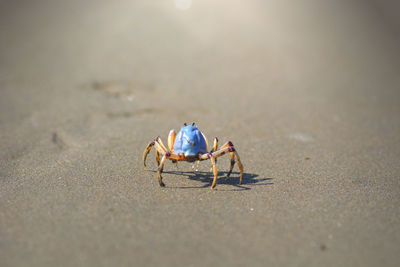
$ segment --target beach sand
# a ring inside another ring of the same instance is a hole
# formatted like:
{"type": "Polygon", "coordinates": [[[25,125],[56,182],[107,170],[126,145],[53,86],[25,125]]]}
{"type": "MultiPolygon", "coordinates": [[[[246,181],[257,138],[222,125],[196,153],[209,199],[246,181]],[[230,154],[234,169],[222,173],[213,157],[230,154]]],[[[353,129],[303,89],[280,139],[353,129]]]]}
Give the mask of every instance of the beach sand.
{"type": "Polygon", "coordinates": [[[287,3],[276,1],[193,1],[189,7],[185,1],[1,1],[0,9],[0,266],[380,266],[400,266],[400,80],[399,29],[392,9],[372,1],[298,1],[287,3]],[[220,176],[216,189],[210,190],[212,179],[209,161],[202,162],[197,173],[189,163],[166,163],[164,176],[165,188],[158,187],[154,151],[148,157],[149,171],[143,170],[141,155],[147,144],[159,135],[166,144],[169,129],[179,130],[184,122],[195,122],[211,142],[215,136],[223,143],[230,140],[234,143],[244,165],[244,182],[240,185],[237,165],[231,178],[226,178],[230,156],[217,159],[220,176]]]}

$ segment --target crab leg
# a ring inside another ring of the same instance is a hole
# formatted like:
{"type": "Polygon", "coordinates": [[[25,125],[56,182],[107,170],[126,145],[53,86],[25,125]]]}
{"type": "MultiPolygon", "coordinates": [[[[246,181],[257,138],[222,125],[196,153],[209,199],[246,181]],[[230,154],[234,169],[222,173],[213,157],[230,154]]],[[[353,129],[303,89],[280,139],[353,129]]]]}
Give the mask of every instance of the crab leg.
{"type": "Polygon", "coordinates": [[[171,130],[168,136],[168,145],[169,151],[171,151],[172,154],[173,152],[174,144],[176,136],[176,132],[173,130],[171,130]]]}
{"type": "Polygon", "coordinates": [[[230,141],[227,142],[223,145],[221,146],[220,150],[221,150],[228,147],[233,147],[233,143],[230,141]]]}
{"type": "Polygon", "coordinates": [[[167,152],[168,151],[164,144],[163,143],[160,137],[158,136],[156,139],[156,140],[158,144],[159,146],[160,144],[160,146],[164,152],[167,152]]]}
{"type": "Polygon", "coordinates": [[[161,165],[160,164],[160,154],[157,150],[155,151],[157,166],[161,165]]]}
{"type": "Polygon", "coordinates": [[[205,140],[206,144],[206,149],[208,152],[209,145],[207,137],[201,132],[200,132],[205,140]]]}
{"type": "Polygon", "coordinates": [[[146,160],[147,156],[151,149],[154,145],[155,142],[153,141],[151,142],[150,142],[144,151],[142,157],[144,168],[145,170],[146,168],[146,160]]]}
{"type": "Polygon", "coordinates": [[[197,160],[194,164],[193,162],[192,169],[194,169],[196,171],[198,171],[200,163],[200,160],[197,160]]]}
{"type": "MultiPolygon", "coordinates": [[[[143,154],[142,158],[144,167],[146,170],[146,159],[148,154],[153,146],[155,146],[156,150],[156,154],[157,152],[162,155],[163,155],[167,153],[167,151],[163,145],[161,140],[158,136],[154,141],[150,142],[144,151],[143,154]],[[161,144],[158,142],[161,141],[161,144]]],[[[157,153],[156,155],[156,161],[157,159],[157,153]]]]}
{"type": "Polygon", "coordinates": [[[235,162],[234,160],[232,163],[232,155],[233,153],[236,158],[237,162],[240,172],[240,183],[242,183],[243,177],[243,166],[240,160],[240,158],[237,152],[233,146],[230,146],[223,149],[221,149],[216,152],[212,153],[214,157],[218,158],[219,157],[227,153],[227,152],[231,152],[231,165],[230,170],[228,174],[228,178],[230,174],[232,169],[235,162]]]}
{"type": "Polygon", "coordinates": [[[211,189],[213,189],[216,185],[217,180],[218,172],[216,165],[216,158],[212,157],[211,158],[212,167],[214,176],[213,182],[211,186],[211,189]]]}
{"type": "Polygon", "coordinates": [[[218,150],[218,139],[216,136],[214,139],[214,144],[212,149],[211,152],[214,152],[218,150]]]}
{"type": "Polygon", "coordinates": [[[218,172],[216,165],[216,156],[213,155],[216,153],[208,153],[200,156],[200,160],[205,160],[210,159],[212,164],[212,169],[214,176],[213,182],[211,186],[211,189],[213,189],[216,185],[217,180],[218,172]]]}
{"type": "Polygon", "coordinates": [[[240,158],[238,154],[233,146],[232,142],[229,141],[222,146],[220,150],[217,151],[212,153],[204,154],[199,158],[202,160],[211,159],[215,158],[215,160],[219,157],[224,155],[225,154],[230,152],[231,157],[231,163],[230,170],[228,173],[228,178],[233,168],[235,162],[233,157],[237,157],[236,158],[240,172],[240,183],[242,183],[243,177],[243,166],[240,160],[240,158]]]}
{"type": "Polygon", "coordinates": [[[243,166],[240,160],[240,158],[237,152],[235,151],[234,151],[237,161],[240,172],[240,184],[242,183],[243,175],[243,166]]]}
{"type": "Polygon", "coordinates": [[[200,158],[204,160],[205,159],[211,158],[209,157],[212,156],[216,158],[217,158],[226,154],[227,153],[232,152],[234,151],[229,151],[235,148],[231,147],[224,147],[226,148],[222,148],[215,152],[210,153],[206,154],[203,154],[200,158]]]}
{"type": "Polygon", "coordinates": [[[230,167],[229,171],[227,175],[227,177],[229,177],[233,169],[235,163],[235,159],[234,161],[235,156],[234,152],[230,152],[230,167]]]}
{"type": "MultiPolygon", "coordinates": [[[[210,151],[210,153],[212,153],[218,150],[218,139],[216,136],[214,139],[213,147],[210,151]]],[[[209,170],[212,171],[212,168],[209,170]]],[[[217,163],[217,159],[215,162],[217,163]]]]}
{"type": "Polygon", "coordinates": [[[167,157],[166,153],[165,156],[164,154],[161,160],[161,162],[158,168],[158,173],[157,171],[159,185],[162,187],[165,187],[165,185],[162,181],[162,178],[161,173],[163,172],[163,168],[167,158],[167,157]]]}

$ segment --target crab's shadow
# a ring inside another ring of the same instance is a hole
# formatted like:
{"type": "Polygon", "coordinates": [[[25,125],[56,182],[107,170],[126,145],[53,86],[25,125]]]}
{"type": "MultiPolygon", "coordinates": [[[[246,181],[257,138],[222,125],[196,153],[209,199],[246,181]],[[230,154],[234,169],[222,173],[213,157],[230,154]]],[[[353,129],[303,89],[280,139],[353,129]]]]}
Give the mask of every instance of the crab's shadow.
{"type": "MultiPolygon", "coordinates": [[[[231,177],[227,177],[228,171],[219,171],[217,185],[216,189],[222,191],[236,191],[251,190],[250,186],[265,186],[272,185],[273,178],[256,178],[260,175],[251,173],[243,173],[243,179],[240,185],[240,172],[232,172],[230,176],[231,177]],[[236,188],[230,189],[225,189],[218,188],[218,185],[223,185],[221,184],[231,185],[236,188]]],[[[191,180],[199,181],[204,184],[200,186],[179,186],[173,188],[183,189],[204,188],[210,187],[212,183],[214,177],[212,172],[200,171],[164,171],[163,174],[169,174],[183,176],[191,180]]],[[[153,170],[152,172],[158,172],[153,170]]]]}

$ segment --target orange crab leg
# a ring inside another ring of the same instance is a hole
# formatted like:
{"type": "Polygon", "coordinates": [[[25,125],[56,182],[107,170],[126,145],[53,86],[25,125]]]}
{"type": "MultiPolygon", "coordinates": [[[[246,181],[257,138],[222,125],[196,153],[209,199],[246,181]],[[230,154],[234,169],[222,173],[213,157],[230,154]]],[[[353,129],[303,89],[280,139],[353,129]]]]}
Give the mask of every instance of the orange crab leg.
{"type": "Polygon", "coordinates": [[[218,172],[216,165],[216,159],[213,157],[209,158],[211,159],[212,166],[214,177],[213,182],[211,186],[211,189],[215,188],[217,180],[218,172]]]}
{"type": "Polygon", "coordinates": [[[240,184],[242,183],[243,177],[243,166],[240,160],[240,158],[237,152],[235,150],[234,152],[236,157],[240,172],[240,184]]]}
{"type": "Polygon", "coordinates": [[[201,132],[200,132],[205,140],[206,144],[206,149],[208,152],[209,145],[207,137],[201,132]]]}
{"type": "Polygon", "coordinates": [[[167,152],[168,151],[164,144],[163,143],[160,137],[157,137],[156,139],[157,143],[156,141],[156,146],[159,145],[164,152],[167,152]]]}
{"type": "Polygon", "coordinates": [[[159,165],[157,174],[158,178],[159,185],[162,187],[165,187],[165,185],[162,181],[162,178],[161,173],[163,172],[163,168],[167,158],[167,157],[166,153],[162,158],[161,161],[160,165],[159,165]]]}
{"type": "Polygon", "coordinates": [[[235,163],[235,159],[234,161],[235,156],[234,152],[230,152],[230,167],[229,171],[227,175],[227,177],[229,177],[233,169],[235,163]]]}
{"type": "Polygon", "coordinates": [[[168,136],[168,147],[170,152],[173,153],[175,139],[176,137],[176,132],[173,130],[171,130],[168,136]]]}
{"type": "Polygon", "coordinates": [[[160,154],[157,150],[155,151],[157,166],[161,165],[160,164],[160,154]]]}
{"type": "Polygon", "coordinates": [[[220,150],[221,150],[227,147],[233,147],[233,143],[229,141],[227,142],[223,145],[221,146],[220,150]]]}
{"type": "Polygon", "coordinates": [[[146,170],[146,160],[147,156],[151,149],[154,145],[155,142],[153,141],[151,142],[150,142],[144,151],[142,157],[144,167],[146,170]]]}
{"type": "Polygon", "coordinates": [[[218,139],[216,136],[214,139],[213,150],[212,148],[211,152],[214,152],[218,150],[218,139]]]}
{"type": "Polygon", "coordinates": [[[159,159],[159,155],[163,155],[167,153],[168,153],[166,149],[163,145],[161,140],[158,136],[154,141],[150,142],[144,151],[142,157],[144,168],[145,170],[146,168],[146,162],[147,156],[153,146],[155,146],[156,150],[156,158],[158,164],[158,162],[157,158],[159,159]],[[157,157],[157,153],[159,154],[158,157],[157,157]]]}
{"type": "MultiPolygon", "coordinates": [[[[232,160],[232,154],[234,154],[236,158],[237,162],[240,172],[240,183],[242,183],[243,177],[243,166],[241,162],[240,158],[237,152],[233,146],[230,146],[223,149],[221,149],[216,152],[212,153],[214,157],[218,158],[219,157],[229,152],[231,152],[231,169],[233,169],[232,160]]],[[[231,170],[230,172],[229,170],[229,176],[230,174],[231,170]]],[[[231,141],[230,144],[232,144],[231,141]]],[[[234,165],[234,162],[233,163],[234,165]]]]}
{"type": "MultiPolygon", "coordinates": [[[[242,183],[243,177],[243,166],[240,160],[240,158],[238,154],[233,146],[232,142],[229,141],[221,147],[221,149],[217,151],[212,153],[204,154],[199,158],[202,160],[211,159],[212,163],[213,161],[213,171],[214,173],[216,169],[216,166],[214,169],[214,164],[216,163],[216,159],[221,156],[222,156],[227,153],[231,153],[231,164],[230,169],[228,173],[228,177],[230,175],[234,165],[235,161],[234,162],[234,157],[236,157],[240,172],[240,183],[242,183]]],[[[214,179],[213,184],[211,188],[215,188],[214,182],[216,182],[216,178],[215,173],[214,174],[214,179]]]]}

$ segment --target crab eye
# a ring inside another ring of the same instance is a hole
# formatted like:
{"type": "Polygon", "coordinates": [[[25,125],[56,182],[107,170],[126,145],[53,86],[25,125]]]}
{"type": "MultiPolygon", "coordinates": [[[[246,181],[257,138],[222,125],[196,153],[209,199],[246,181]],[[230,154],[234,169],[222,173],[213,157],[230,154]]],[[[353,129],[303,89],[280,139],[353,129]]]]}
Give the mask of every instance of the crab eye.
{"type": "Polygon", "coordinates": [[[192,125],[193,127],[195,124],[195,122],[193,122],[192,125]]]}
{"type": "Polygon", "coordinates": [[[185,121],[184,126],[187,126],[187,123],[185,121]]]}

